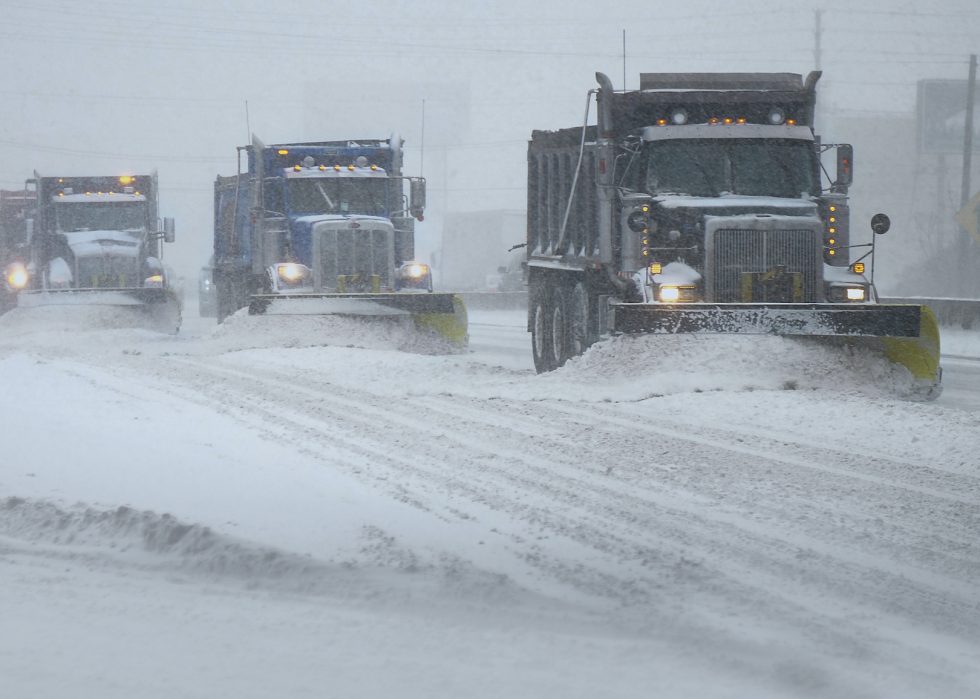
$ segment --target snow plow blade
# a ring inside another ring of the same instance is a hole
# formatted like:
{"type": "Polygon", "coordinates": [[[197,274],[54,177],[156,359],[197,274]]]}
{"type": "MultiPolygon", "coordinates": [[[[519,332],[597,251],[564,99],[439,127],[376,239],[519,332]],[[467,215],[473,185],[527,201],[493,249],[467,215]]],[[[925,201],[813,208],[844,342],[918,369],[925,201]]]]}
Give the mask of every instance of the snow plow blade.
{"type": "Polygon", "coordinates": [[[359,316],[410,316],[417,326],[427,327],[459,346],[465,346],[468,341],[468,322],[465,304],[459,294],[439,293],[368,293],[361,294],[308,293],[304,294],[266,294],[250,296],[249,315],[336,315],[359,316]]]}
{"type": "Polygon", "coordinates": [[[181,324],[181,303],[173,290],[168,288],[133,288],[129,289],[75,289],[19,292],[16,307],[26,309],[53,306],[102,307],[116,309],[113,325],[142,328],[168,334],[177,334],[181,324]]]}
{"type": "Polygon", "coordinates": [[[610,325],[614,331],[629,334],[653,333],[766,334],[834,339],[834,344],[851,344],[874,347],[890,361],[906,367],[916,380],[916,395],[929,399],[937,398],[941,391],[940,342],[936,317],[928,306],[889,304],[851,305],[847,304],[701,304],[681,305],[623,303],[610,306],[613,315],[610,325]]]}

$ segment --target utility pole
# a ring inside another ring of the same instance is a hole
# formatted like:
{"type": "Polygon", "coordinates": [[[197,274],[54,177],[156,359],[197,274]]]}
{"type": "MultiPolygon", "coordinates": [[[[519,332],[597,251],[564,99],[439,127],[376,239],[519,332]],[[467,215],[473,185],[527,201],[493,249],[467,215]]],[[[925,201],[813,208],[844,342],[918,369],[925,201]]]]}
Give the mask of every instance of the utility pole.
{"type": "MultiPolygon", "coordinates": [[[[815,16],[814,37],[814,70],[821,71],[821,45],[822,31],[821,22],[823,10],[817,9],[813,11],[815,16]]],[[[818,117],[819,113],[823,111],[822,108],[823,100],[818,100],[815,108],[814,119],[815,125],[822,122],[818,117]]]]}
{"type": "MultiPolygon", "coordinates": [[[[964,148],[960,210],[965,208],[971,197],[971,178],[973,139],[973,125],[977,61],[977,57],[974,53],[970,58],[967,88],[967,97],[964,126],[964,148]]],[[[959,283],[961,296],[968,297],[974,293],[978,293],[977,277],[980,276],[980,269],[976,268],[980,257],[975,249],[970,244],[970,233],[959,226],[960,238],[960,263],[961,273],[959,283]]]]}
{"type": "Polygon", "coordinates": [[[815,70],[821,70],[821,34],[822,36],[821,19],[823,10],[817,9],[813,12],[815,12],[814,50],[814,58],[815,70]]]}
{"type": "Polygon", "coordinates": [[[627,89],[626,80],[626,31],[624,28],[623,33],[623,76],[624,80],[623,87],[624,93],[627,89]]]}
{"type": "Polygon", "coordinates": [[[976,81],[977,57],[974,53],[970,58],[969,75],[968,79],[964,131],[964,149],[962,183],[960,208],[965,207],[971,197],[970,191],[973,142],[973,124],[976,81]]]}

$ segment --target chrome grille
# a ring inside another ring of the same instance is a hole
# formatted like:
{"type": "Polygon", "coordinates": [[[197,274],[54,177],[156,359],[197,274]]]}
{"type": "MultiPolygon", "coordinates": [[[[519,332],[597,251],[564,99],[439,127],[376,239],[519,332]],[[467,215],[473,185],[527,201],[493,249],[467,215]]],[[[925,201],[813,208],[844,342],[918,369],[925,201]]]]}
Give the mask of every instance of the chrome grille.
{"type": "Polygon", "coordinates": [[[322,231],[320,239],[320,264],[323,286],[327,288],[336,288],[338,276],[362,274],[370,276],[377,275],[380,279],[380,287],[386,288],[391,286],[391,269],[393,262],[390,258],[393,240],[387,230],[347,229],[322,231]]]}
{"type": "Polygon", "coordinates": [[[761,230],[719,229],[714,232],[712,262],[713,284],[713,301],[721,303],[740,302],[742,274],[748,272],[764,273],[778,266],[784,266],[787,272],[803,273],[803,302],[816,302],[818,279],[818,232],[811,230],[761,230]]]}

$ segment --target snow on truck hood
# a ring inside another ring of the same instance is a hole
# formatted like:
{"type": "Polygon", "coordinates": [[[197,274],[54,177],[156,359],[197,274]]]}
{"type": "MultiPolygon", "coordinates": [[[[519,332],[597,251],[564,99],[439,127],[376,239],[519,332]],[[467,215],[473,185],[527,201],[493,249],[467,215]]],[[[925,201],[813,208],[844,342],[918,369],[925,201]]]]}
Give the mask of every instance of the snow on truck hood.
{"type": "Polygon", "coordinates": [[[662,208],[669,209],[685,208],[708,209],[744,209],[748,210],[771,209],[800,212],[798,215],[815,215],[817,210],[817,204],[810,199],[802,198],[793,199],[778,197],[734,195],[724,195],[717,197],[700,197],[684,195],[668,195],[657,195],[655,199],[662,208]]]}
{"type": "Polygon", "coordinates": [[[298,224],[313,226],[320,223],[325,223],[348,224],[352,222],[360,223],[362,226],[373,225],[392,226],[388,218],[376,216],[353,214],[348,215],[334,214],[315,214],[298,217],[292,220],[298,224]]]}
{"type": "Polygon", "coordinates": [[[139,202],[146,201],[146,196],[141,194],[133,193],[129,193],[91,192],[93,193],[69,194],[62,194],[52,198],[55,203],[101,202],[130,202],[135,201],[139,202]]]}
{"type": "Polygon", "coordinates": [[[107,230],[98,230],[96,231],[76,231],[63,233],[69,246],[77,257],[84,257],[102,255],[107,248],[111,248],[115,256],[134,257],[139,256],[140,243],[144,232],[140,230],[127,231],[107,230]]]}

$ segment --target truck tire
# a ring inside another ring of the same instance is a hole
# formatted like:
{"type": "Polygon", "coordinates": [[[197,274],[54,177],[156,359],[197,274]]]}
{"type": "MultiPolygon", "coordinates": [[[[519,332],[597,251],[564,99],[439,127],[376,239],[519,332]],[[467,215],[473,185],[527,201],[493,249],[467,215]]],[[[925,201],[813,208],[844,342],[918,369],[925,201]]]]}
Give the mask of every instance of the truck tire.
{"type": "Polygon", "coordinates": [[[554,370],[557,366],[553,359],[553,342],[551,333],[552,319],[551,298],[543,285],[533,284],[531,288],[530,299],[530,320],[532,339],[532,352],[536,372],[540,374],[554,370]]]}
{"type": "Polygon", "coordinates": [[[553,292],[550,312],[551,340],[551,354],[549,358],[555,369],[563,366],[570,356],[570,344],[568,314],[568,293],[561,287],[556,287],[553,292]]]}

